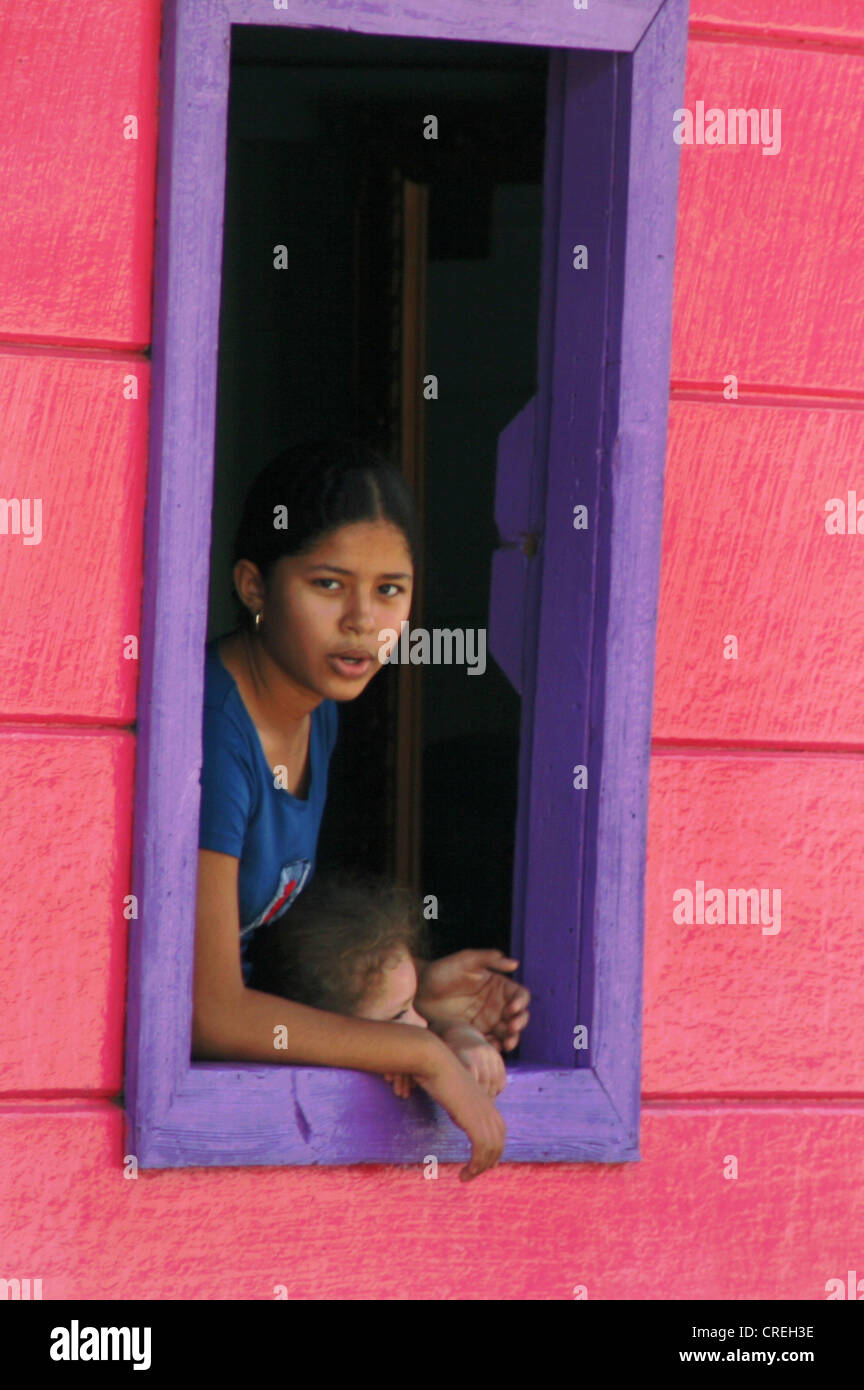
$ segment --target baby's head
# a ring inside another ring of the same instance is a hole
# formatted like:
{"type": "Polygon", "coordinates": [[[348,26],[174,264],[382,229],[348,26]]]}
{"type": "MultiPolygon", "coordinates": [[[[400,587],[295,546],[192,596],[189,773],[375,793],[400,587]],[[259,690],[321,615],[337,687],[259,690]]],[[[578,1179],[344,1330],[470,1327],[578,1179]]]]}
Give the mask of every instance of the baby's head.
{"type": "Polygon", "coordinates": [[[389,1021],[428,1026],[414,1008],[417,979],[412,956],[422,954],[425,944],[420,906],[413,893],[379,876],[341,870],[316,876],[287,912],[273,923],[259,930],[250,944],[249,957],[252,968],[248,986],[331,1012],[379,1021],[389,1021]]]}

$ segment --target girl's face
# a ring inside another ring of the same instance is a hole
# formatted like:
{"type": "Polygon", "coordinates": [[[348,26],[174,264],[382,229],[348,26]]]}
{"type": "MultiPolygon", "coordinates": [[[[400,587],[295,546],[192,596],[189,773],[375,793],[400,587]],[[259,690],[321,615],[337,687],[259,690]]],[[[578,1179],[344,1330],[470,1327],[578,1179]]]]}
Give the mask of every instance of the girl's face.
{"type": "Polygon", "coordinates": [[[414,1000],[417,989],[416,969],[409,953],[402,951],[397,958],[382,970],[362,1002],[354,1012],[354,1016],[375,1021],[392,1021],[428,1028],[428,1022],[414,1009],[414,1000]]]}
{"type": "Polygon", "coordinates": [[[282,557],[272,568],[263,609],[262,637],[275,661],[298,683],[322,697],[345,701],[358,697],[381,667],[378,654],[384,643],[378,633],[387,628],[400,632],[400,623],[409,616],[413,584],[413,567],[404,534],[388,520],[347,524],[325,536],[311,552],[300,556],[282,557]]]}

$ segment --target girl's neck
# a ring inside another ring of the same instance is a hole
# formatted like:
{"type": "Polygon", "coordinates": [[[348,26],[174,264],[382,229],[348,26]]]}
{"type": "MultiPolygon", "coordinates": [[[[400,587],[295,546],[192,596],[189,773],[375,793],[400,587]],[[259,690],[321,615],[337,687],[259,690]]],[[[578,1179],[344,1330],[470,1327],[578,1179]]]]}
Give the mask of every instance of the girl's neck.
{"type": "Polygon", "coordinates": [[[321,701],[290,678],[268,653],[262,640],[243,628],[220,641],[220,655],[240,688],[247,706],[251,703],[258,718],[254,721],[288,732],[290,728],[303,726],[311,713],[321,701]]]}

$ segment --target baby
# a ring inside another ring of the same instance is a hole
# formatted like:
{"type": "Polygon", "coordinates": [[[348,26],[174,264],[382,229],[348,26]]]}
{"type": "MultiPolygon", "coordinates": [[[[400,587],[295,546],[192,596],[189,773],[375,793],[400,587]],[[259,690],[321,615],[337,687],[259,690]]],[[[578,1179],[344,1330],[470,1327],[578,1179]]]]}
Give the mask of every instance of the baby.
{"type": "MultiPolygon", "coordinates": [[[[252,968],[248,987],[331,1012],[378,1021],[390,1021],[422,1027],[431,1026],[416,1009],[417,973],[415,962],[426,946],[420,908],[412,892],[377,876],[342,870],[315,876],[302,894],[279,919],[255,933],[247,955],[252,968]]],[[[432,1028],[453,1051],[486,1094],[493,1098],[504,1088],[507,1073],[500,1052],[468,1023],[433,1024],[432,1028]]],[[[385,1076],[397,1095],[407,1098],[413,1085],[411,1076],[385,1076]]]]}

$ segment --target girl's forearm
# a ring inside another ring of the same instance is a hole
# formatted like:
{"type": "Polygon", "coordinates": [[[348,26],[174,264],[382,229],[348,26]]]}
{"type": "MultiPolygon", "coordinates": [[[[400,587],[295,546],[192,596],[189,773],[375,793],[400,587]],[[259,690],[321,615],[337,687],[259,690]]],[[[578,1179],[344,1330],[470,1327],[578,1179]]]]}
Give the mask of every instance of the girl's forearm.
{"type": "Polygon", "coordinates": [[[193,1023],[193,1055],[200,1060],[262,1061],[350,1068],[384,1074],[432,1075],[451,1054],[444,1044],[426,1029],[412,1025],[364,1020],[330,1013],[245,987],[229,1004],[197,1010],[193,1023]]]}
{"type": "Polygon", "coordinates": [[[452,1015],[448,1016],[446,1012],[439,1014],[436,1010],[436,1003],[428,1004],[424,997],[425,974],[433,962],[412,955],[417,977],[417,990],[415,996],[414,1005],[418,1012],[426,1019],[430,1029],[439,1034],[445,1028],[453,1023],[452,1015]]]}
{"type": "Polygon", "coordinates": [[[468,1046],[472,1046],[485,1043],[486,1039],[474,1026],[467,1023],[448,1021],[430,1023],[430,1028],[453,1050],[468,1046]]]}

